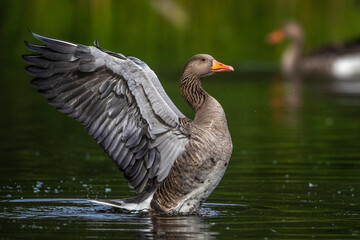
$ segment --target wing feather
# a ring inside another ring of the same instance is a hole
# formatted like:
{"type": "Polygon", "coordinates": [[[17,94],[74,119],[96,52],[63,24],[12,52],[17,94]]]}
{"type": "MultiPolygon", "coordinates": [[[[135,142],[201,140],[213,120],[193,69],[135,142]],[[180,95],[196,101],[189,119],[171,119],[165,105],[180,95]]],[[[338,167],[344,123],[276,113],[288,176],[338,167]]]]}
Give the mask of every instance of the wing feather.
{"type": "Polygon", "coordinates": [[[185,146],[189,140],[179,121],[179,117],[184,117],[166,94],[154,72],[149,68],[147,64],[134,57],[128,57],[99,48],[86,46],[46,37],[33,33],[33,37],[44,43],[45,45],[36,44],[25,42],[26,46],[36,54],[23,55],[23,59],[28,65],[26,69],[27,73],[34,77],[31,83],[48,100],[49,104],[78,121],[83,125],[91,136],[95,139],[124,174],[130,184],[137,192],[141,192],[147,184],[164,181],[174,162],[185,150],[185,146]]]}

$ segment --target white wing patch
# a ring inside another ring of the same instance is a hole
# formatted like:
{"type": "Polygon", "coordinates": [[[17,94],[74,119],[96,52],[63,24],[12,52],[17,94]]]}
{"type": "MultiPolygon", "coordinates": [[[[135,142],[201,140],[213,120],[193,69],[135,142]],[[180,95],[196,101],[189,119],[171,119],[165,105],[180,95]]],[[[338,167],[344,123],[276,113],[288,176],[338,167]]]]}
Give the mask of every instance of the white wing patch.
{"type": "Polygon", "coordinates": [[[335,76],[340,79],[348,79],[356,76],[360,76],[360,55],[358,54],[356,55],[349,55],[342,57],[335,61],[332,69],[334,76],[335,76]]]}

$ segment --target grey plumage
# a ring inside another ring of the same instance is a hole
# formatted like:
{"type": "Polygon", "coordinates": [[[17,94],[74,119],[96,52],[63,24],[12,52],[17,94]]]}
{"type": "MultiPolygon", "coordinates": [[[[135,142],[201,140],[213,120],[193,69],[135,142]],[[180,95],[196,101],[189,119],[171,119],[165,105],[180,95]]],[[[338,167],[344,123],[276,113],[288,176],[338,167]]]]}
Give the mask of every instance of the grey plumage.
{"type": "Polygon", "coordinates": [[[71,53],[67,53],[65,54],[53,51],[50,47],[29,43],[25,41],[25,43],[29,50],[42,54],[42,56],[50,60],[67,61],[72,61],[76,60],[76,57],[71,53]]]}
{"type": "Polygon", "coordinates": [[[96,41],[94,47],[84,46],[42,36],[32,33],[33,37],[46,44],[41,45],[25,42],[26,46],[36,54],[23,56],[24,61],[29,65],[25,70],[33,77],[32,84],[48,100],[49,104],[78,121],[83,125],[91,136],[95,139],[124,174],[136,191],[141,192],[147,183],[160,182],[168,175],[172,165],[178,156],[184,152],[184,147],[189,140],[179,124],[179,117],[184,117],[167,96],[155,74],[145,63],[135,57],[128,57],[102,49],[96,41]],[[165,135],[167,139],[159,141],[165,135]]]}

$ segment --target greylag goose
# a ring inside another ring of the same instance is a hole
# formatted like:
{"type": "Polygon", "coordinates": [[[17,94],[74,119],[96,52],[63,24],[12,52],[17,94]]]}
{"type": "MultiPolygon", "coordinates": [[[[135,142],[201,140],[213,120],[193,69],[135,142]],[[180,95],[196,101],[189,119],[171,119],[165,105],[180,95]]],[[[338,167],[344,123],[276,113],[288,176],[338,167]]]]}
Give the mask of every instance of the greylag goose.
{"type": "Polygon", "coordinates": [[[311,52],[309,55],[303,55],[304,34],[300,25],[293,21],[288,21],[280,28],[273,31],[266,36],[269,43],[278,43],[285,39],[289,39],[290,43],[284,52],[282,58],[281,67],[282,65],[282,70],[285,74],[308,73],[313,73],[331,76],[342,79],[356,77],[360,76],[360,39],[342,44],[337,44],[324,46],[311,52]]]}
{"type": "Polygon", "coordinates": [[[180,81],[180,89],[183,98],[195,112],[194,120],[185,117],[176,107],[165,92],[156,75],[145,63],[134,57],[129,57],[100,48],[95,40],[95,46],[86,46],[46,37],[32,33],[33,37],[45,44],[41,45],[25,42],[26,46],[36,54],[23,55],[24,61],[30,65],[26,67],[27,73],[34,77],[31,84],[47,99],[49,104],[81,123],[123,173],[129,183],[139,195],[131,198],[116,200],[94,200],[96,202],[129,210],[137,210],[156,211],[168,213],[194,213],[208,197],[218,184],[225,171],[232,152],[232,143],[225,115],[222,106],[202,88],[201,79],[218,72],[233,71],[233,67],[218,62],[212,56],[205,54],[197,54],[188,60],[183,70],[180,81]]]}

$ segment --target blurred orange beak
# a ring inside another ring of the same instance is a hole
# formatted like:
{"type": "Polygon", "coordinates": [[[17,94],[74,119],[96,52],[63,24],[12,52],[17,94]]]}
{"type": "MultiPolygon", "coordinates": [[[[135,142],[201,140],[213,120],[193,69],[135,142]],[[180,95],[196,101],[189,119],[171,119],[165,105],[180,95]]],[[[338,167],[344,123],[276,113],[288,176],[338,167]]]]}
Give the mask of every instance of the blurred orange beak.
{"type": "Polygon", "coordinates": [[[281,29],[277,29],[273,31],[267,35],[267,42],[271,44],[275,44],[281,42],[284,38],[284,33],[281,29]]]}
{"type": "Polygon", "coordinates": [[[212,72],[221,72],[234,71],[234,68],[231,66],[223,64],[215,60],[213,60],[213,64],[211,68],[212,70],[212,72]]]}

